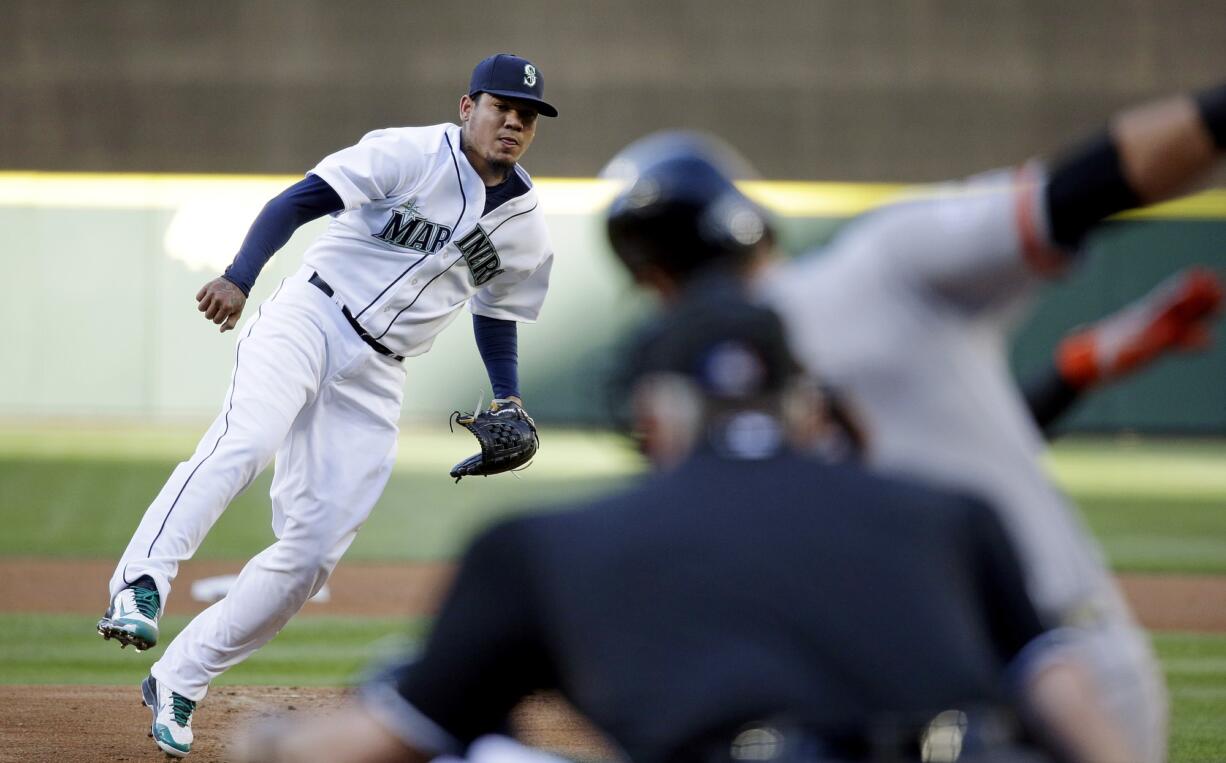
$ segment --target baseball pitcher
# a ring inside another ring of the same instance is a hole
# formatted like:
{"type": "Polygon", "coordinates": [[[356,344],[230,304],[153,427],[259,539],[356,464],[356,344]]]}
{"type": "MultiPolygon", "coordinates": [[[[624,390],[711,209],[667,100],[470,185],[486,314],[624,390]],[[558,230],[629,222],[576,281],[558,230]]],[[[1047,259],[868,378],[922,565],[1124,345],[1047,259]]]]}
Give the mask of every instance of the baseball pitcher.
{"type": "Polygon", "coordinates": [[[247,563],[228,595],[195,618],[168,646],[142,685],[143,700],[152,710],[151,736],[162,751],[182,758],[192,747],[191,717],[213,679],[269,641],[325,582],[383,490],[393,466],[405,376],[404,358],[426,353],[437,335],[467,306],[473,315],[475,337],[496,397],[491,411],[469,417],[482,443],[482,456],[457,465],[452,477],[489,473],[522,465],[536,448],[536,429],[523,409],[518,382],[517,322],[535,322],[546,294],[553,254],[531,177],[518,163],[534,139],[539,115],[555,117],[558,111],[543,99],[543,75],[530,61],[501,53],[478,63],[459,105],[459,124],[381,129],[320,161],[303,179],[269,202],[258,216],[231,266],[197,293],[198,309],[224,332],[235,327],[261,267],[301,224],[327,214],[333,221],[304,255],[304,263],[246,322],[236,343],[234,369],[222,409],[190,458],[177,467],[139,524],[110,581],[111,604],[97,627],[102,637],[147,650],[158,642],[158,623],[180,562],[191,557],[226,507],[271,461],[276,463],[271,493],[275,542],[247,563]],[[490,446],[478,430],[496,424],[494,441],[514,446],[510,458],[490,446]]]}

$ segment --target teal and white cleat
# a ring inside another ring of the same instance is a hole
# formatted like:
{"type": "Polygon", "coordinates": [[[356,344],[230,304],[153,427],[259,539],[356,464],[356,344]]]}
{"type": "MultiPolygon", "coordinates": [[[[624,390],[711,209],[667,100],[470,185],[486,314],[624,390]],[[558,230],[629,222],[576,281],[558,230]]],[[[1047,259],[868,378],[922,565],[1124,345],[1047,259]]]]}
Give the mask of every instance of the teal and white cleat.
{"type": "Polygon", "coordinates": [[[186,757],[190,752],[193,740],[191,720],[197,703],[161,685],[150,675],[142,683],[141,687],[143,704],[150,708],[153,716],[150,734],[157,746],[168,755],[175,757],[186,757]]]}
{"type": "Polygon", "coordinates": [[[158,638],[158,619],[160,615],[160,598],[156,589],[148,578],[143,578],[132,585],[122,590],[115,596],[102,619],[98,621],[97,632],[105,639],[117,639],[123,648],[130,644],[141,652],[156,645],[158,638]]]}

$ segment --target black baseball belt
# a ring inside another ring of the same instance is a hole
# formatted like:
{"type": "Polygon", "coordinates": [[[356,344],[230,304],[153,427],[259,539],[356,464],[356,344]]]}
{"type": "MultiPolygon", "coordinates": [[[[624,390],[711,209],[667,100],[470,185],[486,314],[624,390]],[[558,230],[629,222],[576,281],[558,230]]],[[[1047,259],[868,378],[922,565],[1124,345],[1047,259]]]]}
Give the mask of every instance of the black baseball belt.
{"type": "MultiPolygon", "coordinates": [[[[403,361],[405,357],[394,352],[371,336],[358,322],[346,306],[340,305],[343,315],[362,341],[380,354],[391,358],[397,361],[403,361]]],[[[334,295],[334,289],[316,272],[309,277],[309,281],[331,299],[334,295]]]]}

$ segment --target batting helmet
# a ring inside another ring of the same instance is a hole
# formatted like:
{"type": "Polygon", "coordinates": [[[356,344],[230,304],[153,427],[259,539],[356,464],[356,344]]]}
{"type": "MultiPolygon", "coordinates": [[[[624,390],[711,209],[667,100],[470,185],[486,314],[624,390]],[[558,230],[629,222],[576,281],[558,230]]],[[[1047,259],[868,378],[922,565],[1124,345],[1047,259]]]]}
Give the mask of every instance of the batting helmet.
{"type": "Polygon", "coordinates": [[[753,169],[735,150],[712,136],[683,131],[655,133],[624,148],[601,172],[602,177],[624,181],[626,185],[615,197],[606,215],[607,232],[613,250],[633,274],[653,265],[681,281],[712,264],[731,264],[741,261],[761,243],[773,236],[768,215],[737,188],[733,181],[753,176],[753,169]]]}

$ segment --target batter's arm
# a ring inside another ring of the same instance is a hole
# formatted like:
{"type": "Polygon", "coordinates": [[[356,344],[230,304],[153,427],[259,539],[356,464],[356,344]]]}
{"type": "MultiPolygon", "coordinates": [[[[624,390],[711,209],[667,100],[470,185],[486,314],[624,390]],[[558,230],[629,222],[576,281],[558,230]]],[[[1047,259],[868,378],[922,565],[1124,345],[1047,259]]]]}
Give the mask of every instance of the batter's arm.
{"type": "Polygon", "coordinates": [[[1046,168],[1035,162],[1009,175],[999,173],[935,191],[868,215],[859,226],[888,273],[934,305],[953,305],[963,315],[1007,304],[1039,278],[1059,274],[1087,235],[1109,216],[1186,193],[1221,158],[1226,130],[1226,85],[1196,96],[1180,96],[1120,112],[1103,134],[1068,152],[1046,168]]]}
{"type": "Polygon", "coordinates": [[[235,328],[245,306],[246,299],[260,271],[273,254],[283,246],[300,226],[321,216],[341,210],[344,205],[340,198],[327,182],[315,175],[309,175],[268,202],[255,219],[234,260],[221,276],[205,284],[196,295],[198,310],[204,313],[206,319],[221,326],[220,332],[235,328]]]}
{"type": "Polygon", "coordinates": [[[1180,95],[1122,111],[1111,122],[1106,133],[1069,152],[1055,164],[1045,191],[1045,204],[1050,221],[1051,241],[1065,247],[1077,246],[1086,233],[1109,215],[1169,199],[1189,191],[1216,163],[1226,148],[1226,84],[1194,96],[1180,95]]]}

